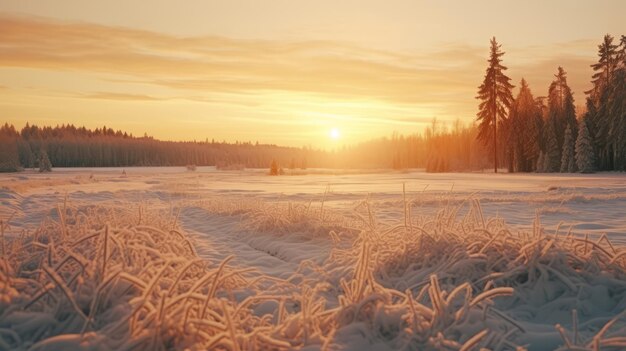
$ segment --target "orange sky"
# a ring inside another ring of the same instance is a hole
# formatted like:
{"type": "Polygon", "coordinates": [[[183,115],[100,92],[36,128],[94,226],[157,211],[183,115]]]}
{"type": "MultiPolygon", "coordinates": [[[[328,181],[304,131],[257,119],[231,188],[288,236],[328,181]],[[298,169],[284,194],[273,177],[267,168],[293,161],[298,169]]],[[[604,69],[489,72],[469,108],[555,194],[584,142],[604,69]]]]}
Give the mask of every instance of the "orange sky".
{"type": "Polygon", "coordinates": [[[161,139],[186,139],[246,140],[297,146],[334,147],[388,134],[418,132],[435,117],[440,121],[473,121],[477,109],[474,97],[485,70],[489,38],[494,34],[507,52],[503,59],[515,84],[525,76],[535,95],[544,95],[558,65],[567,69],[577,105],[583,105],[591,74],[589,65],[596,60],[597,45],[605,33],[626,34],[626,1],[558,1],[542,2],[474,1],[184,1],[106,1],[97,2],[75,1],[0,1],[0,121],[22,126],[27,121],[38,124],[72,123],[93,128],[104,125],[138,134],[147,133],[161,139]],[[333,127],[340,131],[339,139],[329,137],[333,127]]]}

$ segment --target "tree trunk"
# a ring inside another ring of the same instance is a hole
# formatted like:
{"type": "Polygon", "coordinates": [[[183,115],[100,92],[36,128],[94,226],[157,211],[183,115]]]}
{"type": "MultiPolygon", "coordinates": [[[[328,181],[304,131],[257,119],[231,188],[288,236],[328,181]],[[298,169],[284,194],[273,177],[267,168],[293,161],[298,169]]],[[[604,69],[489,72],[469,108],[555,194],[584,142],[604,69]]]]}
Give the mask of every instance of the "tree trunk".
{"type": "Polygon", "coordinates": [[[498,172],[497,168],[498,164],[497,142],[497,105],[496,101],[497,97],[497,91],[496,91],[493,102],[493,108],[494,130],[494,173],[498,172]]]}

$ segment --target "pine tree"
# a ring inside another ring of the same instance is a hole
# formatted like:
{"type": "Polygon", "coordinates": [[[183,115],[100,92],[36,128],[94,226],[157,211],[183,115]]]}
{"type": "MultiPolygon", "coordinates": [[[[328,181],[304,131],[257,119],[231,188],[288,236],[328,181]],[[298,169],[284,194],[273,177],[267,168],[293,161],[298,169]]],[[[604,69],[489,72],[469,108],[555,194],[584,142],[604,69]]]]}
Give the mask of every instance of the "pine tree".
{"type": "Polygon", "coordinates": [[[591,66],[595,72],[592,77],[593,88],[585,93],[590,95],[594,101],[597,101],[603,90],[609,85],[618,62],[618,53],[617,51],[618,45],[613,44],[614,37],[607,33],[603,38],[603,42],[598,47],[598,53],[599,59],[597,63],[591,65],[591,66]]]}
{"type": "MultiPolygon", "coordinates": [[[[554,80],[549,87],[548,104],[548,123],[551,123],[556,137],[558,152],[557,162],[560,163],[563,146],[564,136],[565,130],[569,127],[573,134],[574,139],[576,139],[578,127],[577,125],[573,94],[567,83],[567,74],[562,67],[558,67],[558,71],[554,80]]],[[[556,170],[560,169],[560,165],[556,170]]]]}
{"type": "Polygon", "coordinates": [[[598,162],[601,169],[609,170],[614,168],[614,146],[610,139],[610,120],[609,111],[610,95],[608,91],[611,85],[615,71],[618,65],[620,53],[617,49],[617,45],[613,44],[614,39],[610,34],[605,35],[602,43],[598,47],[598,62],[591,66],[595,72],[592,77],[593,88],[585,93],[588,93],[588,113],[590,125],[588,127],[599,158],[598,162]],[[589,108],[590,104],[593,108],[589,108]]]}
{"type": "Polygon", "coordinates": [[[528,172],[532,171],[536,164],[539,151],[538,139],[540,138],[539,128],[541,123],[541,114],[537,107],[535,100],[525,79],[522,79],[520,83],[520,90],[511,108],[509,117],[510,127],[510,133],[508,139],[509,146],[512,150],[511,153],[515,162],[515,171],[528,172]]]}
{"type": "Polygon", "coordinates": [[[52,166],[47,153],[45,150],[42,150],[40,155],[39,164],[39,172],[50,172],[52,167],[52,166]]]}
{"type": "Polygon", "coordinates": [[[498,161],[498,128],[501,121],[507,118],[507,113],[511,106],[513,99],[511,90],[514,86],[509,83],[510,78],[503,73],[507,68],[501,64],[501,57],[504,53],[494,37],[491,42],[489,65],[486,71],[485,77],[483,82],[479,88],[477,99],[481,100],[477,117],[477,121],[479,121],[479,128],[478,139],[486,145],[490,145],[493,147],[494,161],[494,172],[497,173],[498,161]]]}
{"type": "Polygon", "coordinates": [[[586,122],[584,119],[579,123],[579,130],[575,148],[576,154],[576,161],[578,168],[581,173],[591,173],[595,170],[594,163],[594,155],[593,148],[586,122]]]}
{"type": "Polygon", "coordinates": [[[598,125],[598,136],[603,139],[598,143],[605,147],[601,148],[601,163],[606,169],[626,171],[626,36],[622,35],[619,46],[615,45],[611,46],[613,56],[615,63],[608,80],[607,86],[603,90],[598,103],[598,107],[595,121],[598,125]]]}
{"type": "Polygon", "coordinates": [[[504,153],[504,157],[507,167],[507,172],[512,173],[518,171],[518,160],[521,143],[520,139],[516,133],[517,125],[515,125],[511,119],[511,112],[509,112],[509,118],[502,120],[500,131],[500,141],[501,149],[504,153]]]}
{"type": "Polygon", "coordinates": [[[606,125],[607,131],[606,136],[609,149],[613,151],[613,156],[609,158],[612,162],[611,167],[614,170],[626,171],[626,68],[621,68],[615,71],[614,75],[606,94],[608,95],[606,102],[605,108],[602,109],[606,116],[606,125]]]}
{"type": "Polygon", "coordinates": [[[572,135],[572,132],[569,126],[568,126],[565,133],[562,154],[560,173],[571,173],[576,172],[576,168],[575,151],[575,140],[572,135]]]}
{"type": "Polygon", "coordinates": [[[544,161],[544,172],[558,172],[560,169],[560,160],[561,154],[558,143],[553,123],[548,123],[548,127],[545,132],[546,148],[545,156],[544,161]]]}
{"type": "Polygon", "coordinates": [[[540,151],[542,147],[542,131],[545,127],[544,115],[544,111],[539,105],[535,104],[536,109],[535,111],[535,115],[530,122],[528,127],[531,131],[527,140],[528,144],[525,146],[525,150],[528,154],[527,158],[532,160],[536,160],[540,151]]]}
{"type": "Polygon", "coordinates": [[[618,65],[621,65],[622,68],[626,68],[626,35],[622,35],[620,41],[620,47],[618,53],[618,65]]]}

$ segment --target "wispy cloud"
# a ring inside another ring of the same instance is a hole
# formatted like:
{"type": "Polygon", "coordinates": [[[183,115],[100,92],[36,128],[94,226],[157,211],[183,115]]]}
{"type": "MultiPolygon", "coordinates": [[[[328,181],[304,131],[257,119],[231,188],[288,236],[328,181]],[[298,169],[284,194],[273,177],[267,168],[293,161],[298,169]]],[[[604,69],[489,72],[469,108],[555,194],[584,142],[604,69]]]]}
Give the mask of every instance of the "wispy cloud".
{"type": "Polygon", "coordinates": [[[475,82],[469,79],[476,78],[468,69],[483,61],[484,50],[470,47],[444,47],[440,52],[419,54],[400,54],[367,49],[345,43],[321,41],[284,42],[241,40],[217,37],[184,38],[125,28],[119,28],[83,23],[62,23],[48,20],[4,15],[0,19],[0,65],[7,67],[21,67],[68,71],[104,72],[125,75],[143,82],[181,90],[192,90],[205,92],[246,93],[271,90],[312,93],[344,98],[379,99],[400,103],[445,102],[452,86],[460,93],[474,90],[475,82]]]}
{"type": "Polygon", "coordinates": [[[79,95],[78,97],[90,99],[116,100],[125,101],[155,101],[166,100],[163,98],[159,98],[151,96],[140,94],[115,93],[112,92],[96,92],[98,93],[79,95]]]}
{"type": "MultiPolygon", "coordinates": [[[[149,104],[167,100],[182,99],[205,104],[236,104],[247,110],[262,106],[266,111],[281,110],[282,116],[276,123],[289,124],[288,112],[275,105],[288,104],[295,110],[294,102],[274,100],[274,106],[267,106],[264,96],[299,96],[301,105],[306,105],[305,97],[331,101],[379,102],[388,109],[352,117],[346,112],[342,118],[348,122],[374,126],[387,123],[400,126],[412,126],[425,123],[435,116],[445,120],[459,118],[470,121],[476,112],[475,94],[485,70],[488,51],[487,42],[481,47],[458,43],[448,43],[430,52],[392,52],[365,48],[349,43],[333,41],[287,41],[247,40],[213,36],[193,37],[179,37],[148,31],[86,23],[62,22],[41,18],[0,14],[0,68],[32,69],[98,75],[109,84],[115,80],[119,92],[100,87],[74,92],[73,96],[83,99],[122,101],[149,104]],[[161,89],[160,94],[136,89],[139,84],[161,89]]],[[[505,60],[515,84],[523,77],[529,81],[535,95],[544,95],[558,65],[568,69],[570,82],[581,101],[591,73],[588,65],[594,62],[595,44],[588,40],[579,40],[547,47],[505,48],[505,60]]],[[[244,122],[255,118],[248,113],[238,117],[244,122]]]]}

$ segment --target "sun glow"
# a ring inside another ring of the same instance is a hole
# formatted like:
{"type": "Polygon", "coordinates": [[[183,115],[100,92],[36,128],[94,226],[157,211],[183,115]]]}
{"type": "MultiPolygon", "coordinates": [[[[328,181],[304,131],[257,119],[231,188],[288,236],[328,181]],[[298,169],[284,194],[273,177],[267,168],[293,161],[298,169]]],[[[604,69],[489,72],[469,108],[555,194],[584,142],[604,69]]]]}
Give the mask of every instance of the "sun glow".
{"type": "Polygon", "coordinates": [[[329,133],[330,137],[335,140],[339,139],[341,135],[339,129],[337,128],[332,128],[329,133]]]}

